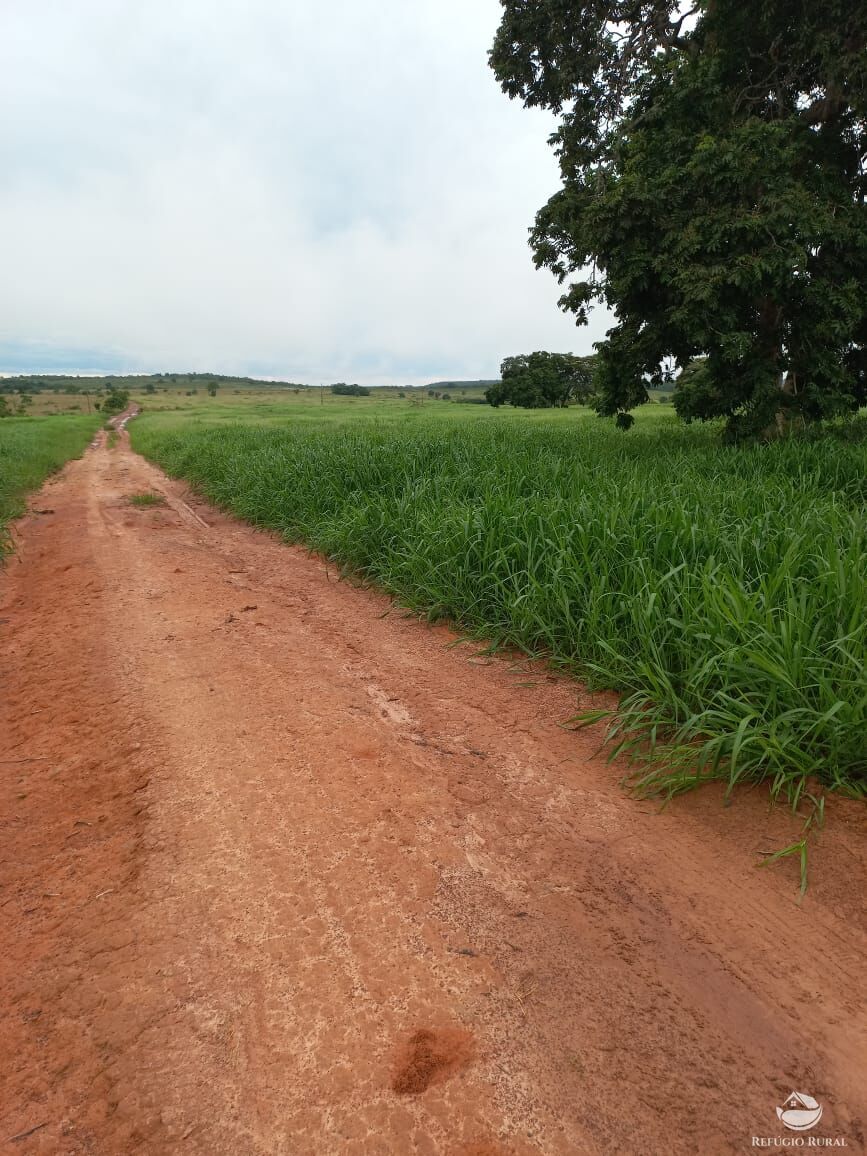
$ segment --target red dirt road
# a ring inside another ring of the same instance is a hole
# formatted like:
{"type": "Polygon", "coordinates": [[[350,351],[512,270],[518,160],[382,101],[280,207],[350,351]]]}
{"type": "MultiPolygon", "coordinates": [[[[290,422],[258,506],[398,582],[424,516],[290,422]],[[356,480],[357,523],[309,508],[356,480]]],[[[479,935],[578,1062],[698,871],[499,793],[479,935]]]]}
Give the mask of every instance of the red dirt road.
{"type": "Polygon", "coordinates": [[[2,758],[0,1152],[338,1156],[751,1152],[752,1136],[788,1136],[774,1112],[792,1088],[819,1098],[825,1114],[811,1136],[846,1137],[848,1152],[862,1152],[867,1118],[863,807],[834,799],[814,850],[811,889],[799,908],[794,863],[756,871],[757,853],[789,842],[797,826],[756,791],[724,809],[715,790],[677,802],[663,813],[622,793],[617,771],[593,755],[600,736],[563,730],[579,699],[575,685],[484,657],[446,631],[406,617],[381,596],[337,581],[321,561],[203,506],[121,443],[111,451],[100,442],[41,491],[19,528],[20,552],[1,577],[2,758]],[[126,499],[145,489],[164,494],[167,505],[139,510],[126,499]]]}

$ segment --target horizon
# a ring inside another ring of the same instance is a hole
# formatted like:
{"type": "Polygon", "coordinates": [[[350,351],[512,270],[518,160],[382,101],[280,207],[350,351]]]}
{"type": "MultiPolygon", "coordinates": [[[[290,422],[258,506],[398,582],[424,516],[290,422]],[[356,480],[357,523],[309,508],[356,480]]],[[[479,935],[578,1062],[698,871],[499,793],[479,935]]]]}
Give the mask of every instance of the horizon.
{"type": "Polygon", "coordinates": [[[410,382],[391,381],[374,384],[365,383],[350,376],[339,381],[305,382],[289,376],[256,376],[245,374],[229,374],[207,370],[164,370],[116,371],[90,370],[48,371],[38,369],[25,372],[12,372],[0,371],[0,381],[36,378],[65,380],[76,379],[111,379],[173,377],[183,377],[218,378],[241,381],[248,380],[253,383],[263,383],[311,389],[328,388],[337,384],[359,384],[369,388],[420,389],[444,383],[459,385],[488,384],[501,379],[483,377],[461,378],[426,378],[420,381],[410,382]]]}

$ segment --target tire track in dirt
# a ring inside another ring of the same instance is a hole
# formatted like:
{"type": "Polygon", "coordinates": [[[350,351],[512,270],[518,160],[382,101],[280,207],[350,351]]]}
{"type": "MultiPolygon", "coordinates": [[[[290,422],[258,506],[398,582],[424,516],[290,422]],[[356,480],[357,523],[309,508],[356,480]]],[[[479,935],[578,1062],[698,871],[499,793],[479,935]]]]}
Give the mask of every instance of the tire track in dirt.
{"type": "Polygon", "coordinates": [[[790,842],[795,825],[757,793],[724,810],[712,790],[658,812],[621,794],[616,771],[594,756],[599,735],[568,733],[558,724],[577,710],[575,685],[455,646],[450,631],[411,620],[377,594],[338,582],[321,561],[213,511],[129,450],[125,433],[111,451],[104,440],[49,485],[51,518],[30,514],[20,525],[21,552],[3,575],[2,882],[2,1048],[11,1059],[3,1077],[0,1140],[39,1128],[9,1150],[52,1153],[558,1153],[745,1152],[753,1135],[779,1135],[774,1108],[794,1086],[823,1100],[823,1132],[847,1136],[850,1152],[863,1147],[867,1038],[861,994],[865,954],[863,809],[836,799],[815,852],[811,890],[798,908],[793,864],[756,872],[756,851],[790,842]],[[167,505],[137,510],[126,499],[141,489],[163,493],[167,505]]]}

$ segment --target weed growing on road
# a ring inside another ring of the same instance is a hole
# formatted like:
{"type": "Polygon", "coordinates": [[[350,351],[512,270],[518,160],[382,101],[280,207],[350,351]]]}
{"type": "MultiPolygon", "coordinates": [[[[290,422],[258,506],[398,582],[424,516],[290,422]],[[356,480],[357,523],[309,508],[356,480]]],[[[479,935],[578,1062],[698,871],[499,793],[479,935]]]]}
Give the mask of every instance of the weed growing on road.
{"type": "Polygon", "coordinates": [[[147,508],[166,505],[166,500],[162,494],[147,491],[130,495],[128,498],[129,503],[140,508],[147,508]]]}

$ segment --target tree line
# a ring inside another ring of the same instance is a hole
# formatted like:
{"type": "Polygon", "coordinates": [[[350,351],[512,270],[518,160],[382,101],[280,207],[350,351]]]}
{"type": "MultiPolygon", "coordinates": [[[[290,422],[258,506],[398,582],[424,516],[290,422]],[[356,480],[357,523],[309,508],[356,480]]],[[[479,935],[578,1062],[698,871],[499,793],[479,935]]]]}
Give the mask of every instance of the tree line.
{"type": "Polygon", "coordinates": [[[149,374],[116,374],[94,375],[50,374],[26,374],[0,378],[0,393],[35,393],[50,391],[73,395],[96,392],[113,387],[150,393],[180,389],[219,388],[268,389],[308,389],[305,385],[288,381],[265,381],[250,377],[203,372],[191,372],[175,373],[168,372],[149,374]]]}

